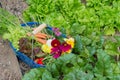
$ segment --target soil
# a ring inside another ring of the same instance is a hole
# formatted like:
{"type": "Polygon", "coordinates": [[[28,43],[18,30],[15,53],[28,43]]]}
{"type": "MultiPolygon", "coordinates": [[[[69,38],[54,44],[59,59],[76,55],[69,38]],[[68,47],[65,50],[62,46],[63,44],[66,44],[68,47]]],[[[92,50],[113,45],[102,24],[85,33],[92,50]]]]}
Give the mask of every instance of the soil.
{"type": "Polygon", "coordinates": [[[27,8],[27,3],[26,5],[25,0],[0,0],[0,7],[1,7],[6,10],[7,10],[17,16],[20,17],[22,16],[22,12],[27,8]]]}
{"type": "Polygon", "coordinates": [[[21,80],[22,75],[21,72],[18,62],[18,61],[15,54],[14,53],[10,46],[8,41],[7,40],[5,41],[1,39],[3,38],[0,38],[0,80],[21,80]]]}

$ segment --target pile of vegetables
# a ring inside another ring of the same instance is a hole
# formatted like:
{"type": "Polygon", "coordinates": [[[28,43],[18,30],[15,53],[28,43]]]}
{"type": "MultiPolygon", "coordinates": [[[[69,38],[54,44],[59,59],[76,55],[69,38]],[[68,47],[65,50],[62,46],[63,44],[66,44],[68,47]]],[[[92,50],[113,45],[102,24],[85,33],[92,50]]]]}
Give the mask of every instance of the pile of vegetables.
{"type": "Polygon", "coordinates": [[[14,47],[15,48],[19,51],[22,52],[28,56],[28,57],[36,59],[36,57],[39,58],[36,56],[44,56],[43,54],[39,55],[37,54],[40,53],[41,53],[40,45],[37,41],[36,42],[34,38],[33,41],[33,45],[34,43],[33,48],[33,54],[35,55],[32,55],[32,37],[28,36],[27,33],[32,31],[32,28],[28,27],[29,26],[23,27],[22,28],[20,24],[21,24],[18,18],[5,10],[1,9],[0,10],[0,14],[1,12],[0,19],[1,17],[0,24],[0,36],[2,36],[4,40],[5,39],[6,39],[10,41],[14,47]]]}

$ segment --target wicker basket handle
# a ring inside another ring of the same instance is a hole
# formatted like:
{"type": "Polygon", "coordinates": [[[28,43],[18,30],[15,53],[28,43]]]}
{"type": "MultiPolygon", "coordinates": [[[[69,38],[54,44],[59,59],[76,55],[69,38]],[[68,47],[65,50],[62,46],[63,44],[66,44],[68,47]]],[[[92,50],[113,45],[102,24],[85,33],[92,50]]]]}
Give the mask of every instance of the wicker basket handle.
{"type": "Polygon", "coordinates": [[[48,26],[44,23],[40,25],[33,31],[32,32],[34,35],[41,31],[42,30],[48,26]]]}

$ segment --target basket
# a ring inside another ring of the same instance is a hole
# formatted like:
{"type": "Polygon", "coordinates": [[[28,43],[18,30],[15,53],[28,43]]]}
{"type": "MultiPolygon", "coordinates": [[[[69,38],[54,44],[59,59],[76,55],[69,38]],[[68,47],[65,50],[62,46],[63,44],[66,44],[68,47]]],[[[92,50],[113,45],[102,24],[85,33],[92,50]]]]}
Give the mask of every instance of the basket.
{"type": "MultiPolygon", "coordinates": [[[[31,59],[23,53],[19,51],[13,46],[11,42],[10,41],[10,45],[16,55],[18,59],[25,63],[32,68],[41,68],[39,67],[45,68],[45,65],[41,65],[36,63],[31,59]]],[[[41,24],[42,23],[34,22],[29,22],[21,24],[22,27],[30,26],[31,27],[37,26],[41,24]]],[[[50,30],[51,31],[52,31],[52,27],[48,25],[47,25],[46,29],[50,30]]],[[[65,34],[61,34],[61,36],[65,38],[67,36],[65,34]]]]}

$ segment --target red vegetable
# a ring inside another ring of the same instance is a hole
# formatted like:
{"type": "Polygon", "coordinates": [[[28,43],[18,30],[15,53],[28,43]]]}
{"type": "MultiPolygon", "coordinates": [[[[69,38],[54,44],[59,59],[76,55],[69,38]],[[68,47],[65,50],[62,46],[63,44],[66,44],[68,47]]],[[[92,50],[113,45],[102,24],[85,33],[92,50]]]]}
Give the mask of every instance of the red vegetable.
{"type": "Polygon", "coordinates": [[[43,59],[45,58],[39,58],[34,61],[38,64],[44,65],[43,64],[43,59]]]}

